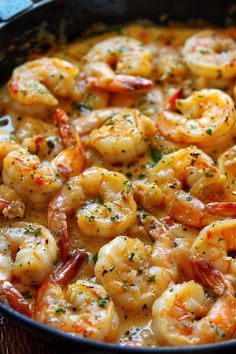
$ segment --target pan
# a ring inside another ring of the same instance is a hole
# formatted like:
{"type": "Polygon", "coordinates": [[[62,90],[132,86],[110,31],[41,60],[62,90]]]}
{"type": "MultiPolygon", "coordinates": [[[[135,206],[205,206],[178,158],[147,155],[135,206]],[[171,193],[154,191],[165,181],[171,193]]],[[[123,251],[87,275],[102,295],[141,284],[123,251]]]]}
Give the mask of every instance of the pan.
{"type": "MultiPolygon", "coordinates": [[[[54,41],[71,41],[83,31],[96,22],[101,22],[110,25],[125,23],[139,19],[148,19],[159,24],[165,24],[171,21],[187,22],[191,19],[201,19],[219,26],[232,25],[236,23],[236,2],[228,0],[221,1],[209,0],[191,0],[191,4],[186,0],[173,1],[169,0],[99,0],[33,0],[0,0],[0,84],[4,83],[9,77],[14,67],[25,61],[32,52],[46,52],[54,41]]],[[[43,340],[61,348],[66,348],[71,353],[79,353],[83,350],[87,354],[112,354],[117,353],[144,354],[188,354],[192,353],[213,354],[223,353],[232,354],[236,352],[236,340],[221,343],[184,348],[172,347],[142,348],[123,347],[119,345],[98,342],[60,332],[24,316],[5,305],[0,303],[0,311],[17,323],[27,331],[43,340]]]]}

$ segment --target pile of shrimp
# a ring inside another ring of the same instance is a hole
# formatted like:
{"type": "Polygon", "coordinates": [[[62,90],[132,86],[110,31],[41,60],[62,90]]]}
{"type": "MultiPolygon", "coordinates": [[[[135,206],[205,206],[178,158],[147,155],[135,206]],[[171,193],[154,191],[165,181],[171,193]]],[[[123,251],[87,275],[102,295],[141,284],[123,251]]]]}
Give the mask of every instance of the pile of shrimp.
{"type": "Polygon", "coordinates": [[[133,347],[190,346],[220,342],[236,338],[236,261],[234,256],[236,242],[236,30],[212,28],[161,28],[145,23],[105,29],[103,33],[88,32],[84,37],[65,47],[31,56],[31,60],[15,68],[7,84],[0,91],[0,301],[26,316],[71,335],[133,347]]]}

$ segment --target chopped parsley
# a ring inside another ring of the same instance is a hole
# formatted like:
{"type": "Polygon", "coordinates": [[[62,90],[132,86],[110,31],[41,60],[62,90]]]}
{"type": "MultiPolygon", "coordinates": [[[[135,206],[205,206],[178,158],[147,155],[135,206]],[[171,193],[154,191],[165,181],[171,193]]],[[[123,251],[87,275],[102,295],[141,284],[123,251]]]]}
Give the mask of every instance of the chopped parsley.
{"type": "Polygon", "coordinates": [[[49,149],[49,150],[53,150],[55,146],[55,143],[51,140],[47,140],[46,142],[49,149]]]}
{"type": "Polygon", "coordinates": [[[39,236],[41,232],[41,228],[40,227],[36,228],[35,229],[32,225],[28,225],[30,226],[25,227],[25,231],[24,232],[25,234],[29,233],[33,233],[35,237],[39,236]]]}
{"type": "Polygon", "coordinates": [[[206,133],[211,136],[212,134],[212,130],[213,129],[209,128],[207,130],[206,128],[206,133]]]}
{"type": "Polygon", "coordinates": [[[152,149],[151,150],[151,155],[153,159],[153,160],[155,163],[156,164],[162,159],[162,155],[163,156],[161,151],[154,148],[152,149]]]}
{"type": "Polygon", "coordinates": [[[66,311],[66,310],[62,308],[58,308],[58,310],[57,308],[55,312],[58,313],[65,313],[66,311]]]}
{"type": "Polygon", "coordinates": [[[96,264],[96,263],[98,259],[98,253],[96,253],[92,258],[94,263],[96,264]]]}
{"type": "Polygon", "coordinates": [[[156,281],[155,276],[154,274],[153,276],[152,276],[148,278],[148,282],[155,282],[156,281]]]}
{"type": "Polygon", "coordinates": [[[129,261],[133,261],[133,259],[135,255],[134,251],[133,253],[132,251],[128,257],[129,261]]]}
{"type": "Polygon", "coordinates": [[[106,304],[110,302],[110,298],[111,297],[107,296],[103,298],[99,298],[98,301],[98,305],[103,308],[104,306],[105,308],[106,304]]]}

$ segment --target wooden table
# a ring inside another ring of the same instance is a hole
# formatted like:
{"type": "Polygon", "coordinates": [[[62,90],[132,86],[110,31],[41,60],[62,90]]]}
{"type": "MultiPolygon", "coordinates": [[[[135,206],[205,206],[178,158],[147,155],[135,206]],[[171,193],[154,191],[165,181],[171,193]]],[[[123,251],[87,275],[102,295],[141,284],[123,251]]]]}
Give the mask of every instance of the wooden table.
{"type": "MultiPolygon", "coordinates": [[[[55,350],[52,346],[43,343],[35,337],[28,333],[13,322],[0,314],[0,354],[55,354],[59,353],[59,352],[55,350]]],[[[60,354],[64,353],[60,350],[60,351],[60,354]]]]}

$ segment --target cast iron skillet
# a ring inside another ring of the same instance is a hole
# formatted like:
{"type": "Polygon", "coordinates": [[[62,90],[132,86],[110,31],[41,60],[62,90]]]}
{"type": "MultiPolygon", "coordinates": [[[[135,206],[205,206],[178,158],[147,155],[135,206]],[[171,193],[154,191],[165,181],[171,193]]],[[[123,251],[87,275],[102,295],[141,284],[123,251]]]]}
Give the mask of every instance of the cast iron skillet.
{"type": "MultiPolygon", "coordinates": [[[[52,40],[60,40],[61,32],[67,40],[71,40],[80,34],[84,30],[96,22],[103,22],[109,24],[117,24],[138,19],[149,19],[158,23],[170,20],[185,21],[195,18],[203,19],[217,25],[222,26],[236,23],[236,1],[228,0],[221,1],[213,0],[162,0],[66,0],[62,1],[52,0],[34,0],[34,4],[31,0],[0,0],[0,84],[4,83],[15,66],[26,60],[30,52],[39,51],[46,51],[49,47],[52,40]]],[[[168,347],[154,348],[132,348],[98,342],[79,337],[72,336],[41,324],[22,315],[0,303],[0,310],[28,331],[46,341],[65,348],[72,353],[80,353],[82,349],[88,354],[112,354],[116,353],[145,354],[182,354],[189,353],[216,354],[220,353],[235,354],[236,348],[236,340],[216,344],[183,348],[172,348],[168,347]]]]}

